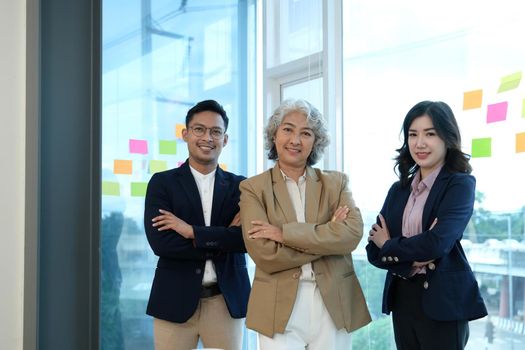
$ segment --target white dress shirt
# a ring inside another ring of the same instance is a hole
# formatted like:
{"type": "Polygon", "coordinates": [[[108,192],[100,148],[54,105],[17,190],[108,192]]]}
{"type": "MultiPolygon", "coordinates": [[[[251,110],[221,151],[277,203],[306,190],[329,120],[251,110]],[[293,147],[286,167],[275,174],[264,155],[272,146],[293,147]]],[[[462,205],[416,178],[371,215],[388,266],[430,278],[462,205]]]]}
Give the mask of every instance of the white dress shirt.
{"type": "MultiPolygon", "coordinates": [[[[216,169],[208,174],[203,174],[196,170],[190,166],[190,169],[197,185],[202,205],[203,213],[206,226],[210,226],[214,187],[216,169]]],[[[212,261],[208,259],[205,264],[205,268],[202,283],[204,285],[210,285],[217,282],[217,275],[212,261]]]]}

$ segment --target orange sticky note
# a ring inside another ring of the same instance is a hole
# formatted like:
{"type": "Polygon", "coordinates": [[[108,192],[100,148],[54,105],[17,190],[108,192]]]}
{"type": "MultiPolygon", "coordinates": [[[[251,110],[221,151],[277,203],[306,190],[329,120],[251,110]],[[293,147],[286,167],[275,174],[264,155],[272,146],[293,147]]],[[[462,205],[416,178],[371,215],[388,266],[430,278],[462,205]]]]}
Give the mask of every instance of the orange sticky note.
{"type": "Polygon", "coordinates": [[[516,134],[516,153],[518,153],[525,152],[525,132],[520,133],[516,134]]]}
{"type": "Polygon", "coordinates": [[[463,110],[479,108],[481,107],[482,103],[483,90],[479,89],[481,90],[475,90],[467,92],[464,93],[463,106],[463,110]]]}
{"type": "Polygon", "coordinates": [[[114,174],[132,174],[132,160],[114,160],[114,174]]]}
{"type": "Polygon", "coordinates": [[[185,125],[183,124],[176,124],[176,128],[175,133],[176,138],[182,139],[182,131],[185,127],[185,125]]]}

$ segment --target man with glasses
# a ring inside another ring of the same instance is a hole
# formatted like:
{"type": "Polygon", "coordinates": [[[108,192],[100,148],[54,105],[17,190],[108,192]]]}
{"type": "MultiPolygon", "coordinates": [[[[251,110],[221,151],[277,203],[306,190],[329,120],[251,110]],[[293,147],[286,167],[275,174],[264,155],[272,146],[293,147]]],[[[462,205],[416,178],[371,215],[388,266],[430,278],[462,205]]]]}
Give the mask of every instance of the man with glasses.
{"type": "Polygon", "coordinates": [[[206,100],[198,103],[187,112],[186,127],[181,133],[188,146],[189,159],[178,168],[154,174],[149,183],[145,203],[144,223],[147,237],[152,250],[159,257],[146,314],[154,316],[154,338],[156,350],[194,349],[200,338],[204,346],[225,349],[240,349],[242,344],[242,330],[250,287],[246,266],[244,245],[240,226],[239,209],[239,183],[245,178],[222,170],[218,165],[219,156],[228,139],[226,132],[229,120],[223,107],[214,100],[206,100]]]}

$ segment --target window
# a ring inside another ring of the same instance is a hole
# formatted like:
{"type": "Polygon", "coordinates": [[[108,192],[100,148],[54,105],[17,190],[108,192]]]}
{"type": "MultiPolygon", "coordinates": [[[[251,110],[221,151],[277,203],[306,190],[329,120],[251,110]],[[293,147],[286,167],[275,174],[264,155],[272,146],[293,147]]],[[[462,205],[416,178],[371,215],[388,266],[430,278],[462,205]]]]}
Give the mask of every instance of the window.
{"type": "MultiPolygon", "coordinates": [[[[525,171],[525,128],[524,107],[525,87],[521,80],[524,69],[525,49],[515,41],[525,27],[520,15],[525,9],[524,4],[508,1],[483,3],[472,1],[461,2],[445,1],[434,6],[418,1],[391,4],[385,2],[380,8],[361,0],[344,1],[343,21],[344,83],[344,169],[350,176],[353,193],[365,219],[365,231],[373,223],[391,183],[397,179],[393,171],[395,151],[400,145],[401,122],[410,108],[421,100],[443,100],[452,106],[460,126],[464,151],[472,155],[473,174],[477,179],[477,199],[474,215],[464,235],[463,244],[489,310],[490,320],[495,327],[494,343],[508,349],[523,347],[524,342],[524,279],[522,255],[525,250],[525,189],[522,178],[525,171]]],[[[353,342],[356,348],[383,349],[394,348],[389,318],[381,314],[381,297],[384,274],[367,263],[363,241],[359,255],[360,268],[359,273],[374,320],[371,325],[357,332],[353,342]]],[[[484,347],[487,341],[485,331],[489,318],[471,322],[468,349],[484,347]]]]}
{"type": "MultiPolygon", "coordinates": [[[[157,259],[153,254],[146,240],[143,225],[143,209],[146,186],[153,173],[179,166],[187,157],[187,148],[181,137],[187,110],[197,102],[206,99],[217,99],[225,108],[230,118],[229,143],[220,157],[221,166],[235,173],[247,175],[249,168],[246,144],[256,131],[247,127],[255,111],[253,79],[255,66],[255,1],[213,0],[176,1],[160,0],[128,1],[103,0],[103,100],[101,280],[100,331],[102,349],[153,349],[152,320],[145,312],[157,259]]],[[[254,341],[248,335],[245,339],[246,348],[254,341]]]]}

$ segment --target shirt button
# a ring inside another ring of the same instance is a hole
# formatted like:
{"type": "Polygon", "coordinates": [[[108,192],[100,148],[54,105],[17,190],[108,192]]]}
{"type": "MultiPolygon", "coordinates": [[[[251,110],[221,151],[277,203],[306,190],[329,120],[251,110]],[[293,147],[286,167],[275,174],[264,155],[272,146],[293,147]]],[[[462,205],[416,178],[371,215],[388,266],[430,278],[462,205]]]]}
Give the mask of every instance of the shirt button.
{"type": "Polygon", "coordinates": [[[197,268],[195,271],[196,274],[199,274],[203,271],[199,268],[197,268]]]}
{"type": "Polygon", "coordinates": [[[428,281],[425,281],[423,284],[424,289],[428,289],[429,286],[428,281]]]}
{"type": "Polygon", "coordinates": [[[428,264],[428,268],[431,270],[435,270],[435,266],[436,267],[434,263],[432,263],[432,262],[428,264]]]}
{"type": "Polygon", "coordinates": [[[393,258],[389,256],[388,258],[387,256],[387,260],[390,262],[394,261],[393,260],[393,258]]]}
{"type": "Polygon", "coordinates": [[[294,273],[292,277],[295,279],[298,279],[300,275],[299,271],[298,273],[297,271],[296,273],[294,273]]]}
{"type": "Polygon", "coordinates": [[[399,258],[397,257],[393,257],[393,260],[396,262],[400,261],[399,260],[399,258]]]}
{"type": "Polygon", "coordinates": [[[387,259],[384,255],[381,259],[382,262],[386,262],[387,260],[387,259]]]}

